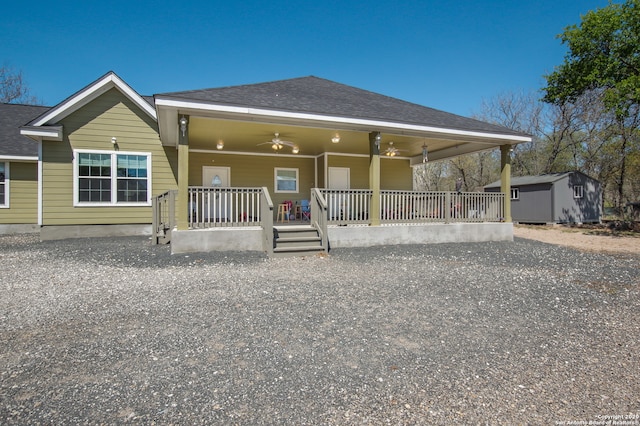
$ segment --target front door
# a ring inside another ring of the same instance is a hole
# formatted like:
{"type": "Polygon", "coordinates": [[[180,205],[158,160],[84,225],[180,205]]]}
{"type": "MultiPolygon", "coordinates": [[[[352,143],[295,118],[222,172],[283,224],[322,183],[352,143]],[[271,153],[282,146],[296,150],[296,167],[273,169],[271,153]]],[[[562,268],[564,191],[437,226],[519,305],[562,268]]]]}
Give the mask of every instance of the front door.
{"type": "MultiPolygon", "coordinates": [[[[329,203],[329,217],[333,220],[345,220],[349,214],[348,197],[347,193],[338,192],[336,193],[332,193],[328,201],[329,203]]],[[[328,189],[350,189],[350,169],[341,167],[328,167],[328,189]]]]}
{"type": "MultiPolygon", "coordinates": [[[[228,221],[231,217],[230,213],[231,205],[231,193],[216,191],[215,197],[213,194],[206,194],[202,201],[204,206],[202,215],[204,219],[211,221],[228,221]]],[[[202,171],[203,178],[202,185],[206,187],[225,188],[230,186],[230,167],[203,166],[202,171]]]]}
{"type": "Polygon", "coordinates": [[[230,179],[230,167],[203,166],[202,171],[203,180],[202,181],[202,186],[211,187],[229,187],[230,179]]]}

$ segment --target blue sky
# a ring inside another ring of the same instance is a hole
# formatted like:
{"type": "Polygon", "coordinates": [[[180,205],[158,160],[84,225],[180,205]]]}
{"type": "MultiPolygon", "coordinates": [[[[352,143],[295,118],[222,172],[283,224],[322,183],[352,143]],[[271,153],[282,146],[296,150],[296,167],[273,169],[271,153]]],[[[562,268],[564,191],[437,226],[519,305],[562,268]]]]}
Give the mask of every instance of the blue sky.
{"type": "Polygon", "coordinates": [[[562,62],[566,49],[556,37],[567,25],[579,23],[582,13],[607,6],[608,0],[551,0],[415,1],[411,0],[377,1],[334,0],[330,1],[260,0],[232,1],[118,1],[102,2],[50,1],[9,2],[3,6],[0,18],[0,64],[22,71],[31,90],[45,105],[54,105],[110,70],[114,71],[142,95],[214,87],[255,83],[312,75],[466,116],[480,110],[482,102],[506,92],[539,90],[544,84],[544,75],[562,62]]]}

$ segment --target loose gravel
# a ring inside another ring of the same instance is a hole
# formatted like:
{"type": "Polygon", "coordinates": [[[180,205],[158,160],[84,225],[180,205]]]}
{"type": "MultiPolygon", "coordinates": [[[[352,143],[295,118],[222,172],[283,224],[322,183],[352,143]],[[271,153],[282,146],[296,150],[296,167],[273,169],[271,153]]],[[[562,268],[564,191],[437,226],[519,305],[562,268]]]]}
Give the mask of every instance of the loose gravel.
{"type": "Polygon", "coordinates": [[[513,242],[392,246],[363,249],[334,249],[328,256],[270,259],[261,254],[219,253],[172,255],[168,246],[152,246],[146,238],[81,239],[39,243],[34,235],[0,236],[0,423],[5,424],[331,424],[554,424],[615,419],[640,423],[640,273],[637,256],[588,253],[518,238],[513,242]]]}

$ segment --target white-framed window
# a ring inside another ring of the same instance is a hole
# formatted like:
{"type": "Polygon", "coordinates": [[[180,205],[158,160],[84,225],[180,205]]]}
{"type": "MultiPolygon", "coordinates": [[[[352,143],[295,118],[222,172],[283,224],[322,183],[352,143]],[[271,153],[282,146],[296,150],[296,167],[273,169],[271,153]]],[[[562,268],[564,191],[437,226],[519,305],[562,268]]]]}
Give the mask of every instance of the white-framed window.
{"type": "Polygon", "coordinates": [[[9,162],[0,162],[0,208],[9,208],[9,162]]]}
{"type": "Polygon", "coordinates": [[[511,188],[511,194],[510,199],[513,200],[519,200],[519,188],[511,188]]]}
{"type": "Polygon", "coordinates": [[[579,199],[583,198],[584,196],[584,187],[581,185],[577,185],[573,187],[574,198],[579,199]]]}
{"type": "Polygon", "coordinates": [[[274,183],[275,193],[299,193],[299,188],[298,183],[299,179],[298,168],[275,168],[274,177],[275,181],[274,183]]]}
{"type": "Polygon", "coordinates": [[[95,151],[75,150],[74,155],[74,205],[82,206],[145,205],[151,205],[151,154],[147,153],[104,151],[95,151]]]}

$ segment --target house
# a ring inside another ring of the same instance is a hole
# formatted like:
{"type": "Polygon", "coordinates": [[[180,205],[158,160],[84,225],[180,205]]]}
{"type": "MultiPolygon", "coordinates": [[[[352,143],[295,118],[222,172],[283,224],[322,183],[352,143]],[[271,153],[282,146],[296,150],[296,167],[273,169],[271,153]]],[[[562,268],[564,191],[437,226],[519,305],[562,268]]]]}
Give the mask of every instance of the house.
{"type": "MultiPolygon", "coordinates": [[[[510,197],[512,206],[512,217],[514,221],[524,223],[599,223],[602,215],[602,196],[600,182],[578,171],[554,173],[532,176],[515,177],[511,179],[510,197]]],[[[485,186],[485,192],[500,192],[500,181],[485,186]]]]}
{"type": "MultiPolygon", "coordinates": [[[[28,159],[37,165],[38,175],[35,214],[24,221],[36,226],[42,239],[108,235],[151,235],[155,242],[171,242],[173,252],[212,250],[263,250],[272,255],[289,243],[303,251],[311,241],[319,241],[320,248],[405,243],[512,239],[509,205],[501,194],[468,194],[433,193],[413,192],[412,166],[493,148],[501,150],[503,186],[510,184],[509,150],[513,144],[531,141],[529,136],[515,131],[315,77],[308,77],[238,86],[142,96],[111,71],[53,107],[37,111],[20,125],[20,135],[36,142],[38,154],[28,159]],[[299,219],[303,201],[309,210],[306,223],[290,226],[292,218],[299,219]]],[[[13,214],[14,202],[0,214],[0,224],[13,214]]],[[[18,196],[10,176],[11,199],[18,196]]]]}

